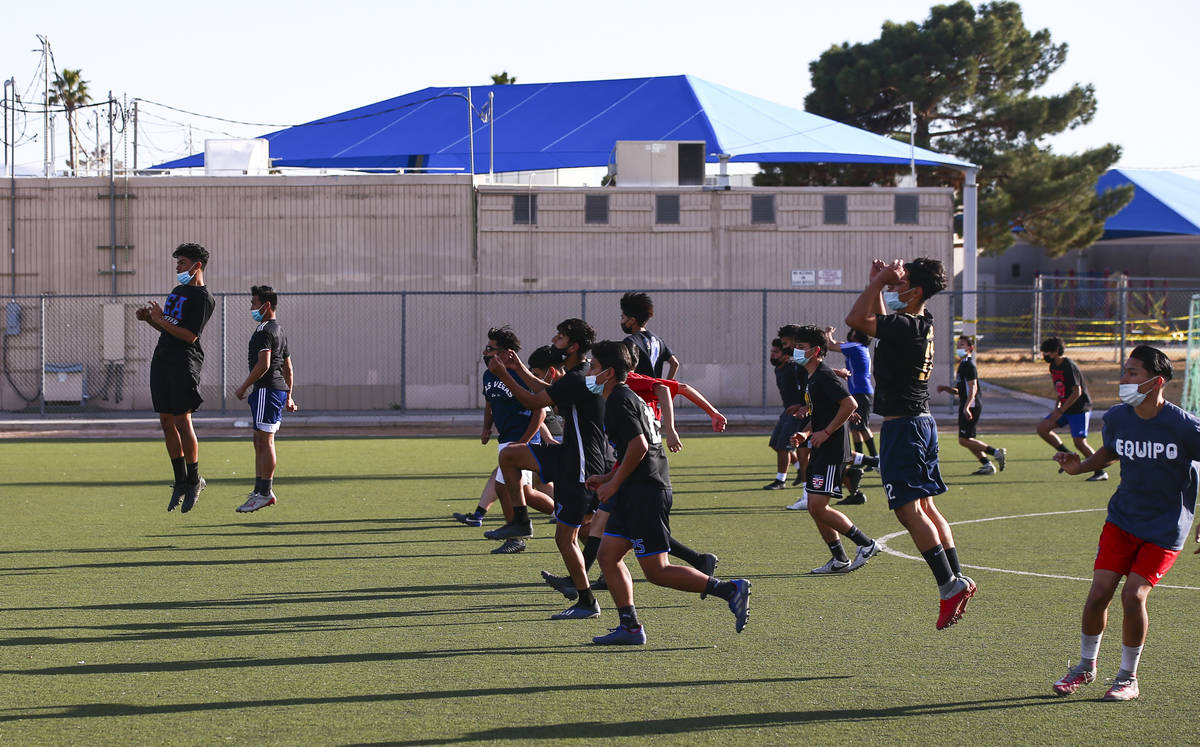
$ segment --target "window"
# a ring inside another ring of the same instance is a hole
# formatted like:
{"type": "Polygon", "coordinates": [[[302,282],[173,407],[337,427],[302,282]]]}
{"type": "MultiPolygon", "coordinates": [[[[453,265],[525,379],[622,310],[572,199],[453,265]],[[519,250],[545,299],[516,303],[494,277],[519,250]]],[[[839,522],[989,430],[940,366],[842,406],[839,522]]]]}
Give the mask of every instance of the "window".
{"type": "Polygon", "coordinates": [[[609,195],[586,195],[584,209],[586,224],[608,224],[609,220],[608,214],[609,208],[609,195]]]}
{"type": "Polygon", "coordinates": [[[537,195],[533,194],[520,194],[513,196],[513,224],[528,225],[536,224],[537,220],[537,195]]]}
{"type": "Polygon", "coordinates": [[[830,225],[846,225],[848,221],[848,200],[846,195],[825,195],[823,199],[823,210],[824,212],[823,223],[830,225]]]}
{"type": "Polygon", "coordinates": [[[678,225],[680,222],[680,195],[656,195],[656,224],[671,224],[678,225]]]}
{"type": "Polygon", "coordinates": [[[751,200],[751,222],[754,224],[774,224],[776,221],[775,208],[775,195],[752,195],[751,200]]]}
{"type": "Polygon", "coordinates": [[[912,194],[896,194],[894,198],[894,220],[895,224],[919,224],[919,196],[912,194]]]}
{"type": "Polygon", "coordinates": [[[1011,276],[1014,278],[1021,278],[1021,267],[1020,263],[1012,263],[1011,268],[1011,276]]]}

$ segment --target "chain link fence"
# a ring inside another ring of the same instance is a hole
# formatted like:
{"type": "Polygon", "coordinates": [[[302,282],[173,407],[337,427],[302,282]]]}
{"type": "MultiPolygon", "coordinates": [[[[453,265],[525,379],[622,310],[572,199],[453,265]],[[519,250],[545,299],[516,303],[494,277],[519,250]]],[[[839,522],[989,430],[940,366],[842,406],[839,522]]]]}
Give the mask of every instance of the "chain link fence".
{"type": "MultiPolygon", "coordinates": [[[[558,291],[299,293],[281,295],[278,318],[288,338],[296,379],[296,399],[305,410],[461,409],[480,408],[481,355],[488,328],[510,324],[521,339],[524,355],[550,341],[560,320],[576,316],[589,320],[600,338],[619,338],[619,290],[558,291]]],[[[0,411],[47,412],[150,410],[149,365],[160,332],[134,318],[134,311],[147,300],[143,295],[49,295],[12,298],[5,303],[0,382],[0,411]]],[[[767,407],[779,402],[766,348],[778,327],[788,322],[833,326],[844,336],[843,320],[859,291],[802,288],[794,290],[653,290],[657,316],[649,323],[683,362],[679,375],[722,407],[767,407]]],[[[1043,336],[1062,336],[1069,346],[1088,345],[1123,356],[1123,345],[1145,341],[1182,347],[1186,340],[1188,303],[1195,288],[1177,288],[1130,278],[1122,290],[1075,278],[1072,285],[1044,282],[1037,288],[988,288],[980,290],[978,331],[980,352],[1010,347],[1028,360],[1043,336]]],[[[231,394],[248,372],[247,342],[254,327],[246,294],[215,294],[216,308],[200,340],[206,355],[201,378],[202,410],[226,412],[242,408],[231,394]]],[[[936,346],[939,378],[951,379],[953,338],[962,328],[959,322],[939,325],[936,346]]],[[[934,298],[930,308],[937,320],[961,317],[962,292],[947,292],[934,298]]]]}

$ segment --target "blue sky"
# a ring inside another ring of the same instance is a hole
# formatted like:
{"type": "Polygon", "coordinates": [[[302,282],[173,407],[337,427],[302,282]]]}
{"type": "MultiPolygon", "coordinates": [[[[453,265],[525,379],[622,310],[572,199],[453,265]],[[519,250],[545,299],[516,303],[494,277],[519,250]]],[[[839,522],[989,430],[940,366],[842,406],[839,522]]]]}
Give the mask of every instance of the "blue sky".
{"type": "MultiPolygon", "coordinates": [[[[487,84],[491,73],[507,70],[522,82],[690,74],[801,109],[809,87],[808,64],[833,43],[874,40],[884,20],[923,20],[932,2],[853,0],[824,4],[776,0],[748,2],[621,0],[593,3],[536,0],[409,2],[214,1],[197,5],[128,0],[118,6],[65,0],[55,4],[23,2],[7,8],[0,32],[0,78],[14,77],[25,100],[39,101],[37,34],[49,37],[58,69],[82,68],[94,97],[137,97],[191,111],[254,123],[294,124],[431,85],[487,84]]],[[[1123,167],[1171,169],[1200,179],[1200,147],[1194,134],[1200,111],[1193,75],[1196,28],[1200,28],[1200,3],[1166,0],[1149,3],[1132,13],[1130,3],[1099,0],[1081,6],[1056,0],[1027,0],[1022,5],[1029,28],[1049,28],[1055,41],[1070,45],[1067,63],[1046,88],[1060,91],[1077,81],[1095,85],[1100,109],[1092,124],[1053,139],[1052,148],[1067,153],[1113,141],[1124,148],[1123,167]]],[[[141,122],[139,166],[185,154],[190,123],[193,148],[200,150],[206,137],[253,136],[273,128],[222,123],[146,105],[141,122]]],[[[41,168],[41,120],[32,118],[21,124],[17,164],[41,168]]],[[[55,144],[59,162],[66,160],[66,137],[61,122],[55,144]]],[[[95,133],[85,120],[79,127],[95,133]]]]}

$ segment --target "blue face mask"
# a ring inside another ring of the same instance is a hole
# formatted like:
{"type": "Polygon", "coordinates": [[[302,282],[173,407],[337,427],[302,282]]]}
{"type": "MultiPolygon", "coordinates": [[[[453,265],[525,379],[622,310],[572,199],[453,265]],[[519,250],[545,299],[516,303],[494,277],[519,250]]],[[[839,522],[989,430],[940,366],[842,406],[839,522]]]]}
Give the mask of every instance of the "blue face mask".
{"type": "Polygon", "coordinates": [[[589,375],[585,377],[585,385],[590,392],[596,395],[602,395],[605,386],[601,383],[597,382],[597,376],[589,375]]]}
{"type": "Polygon", "coordinates": [[[893,291],[884,291],[883,298],[885,304],[888,309],[894,312],[899,312],[906,308],[908,303],[900,299],[900,293],[893,291]]]}
{"type": "Polygon", "coordinates": [[[178,284],[183,285],[189,285],[195,274],[185,271],[177,273],[177,278],[178,284]]]}
{"type": "Polygon", "coordinates": [[[261,308],[259,309],[255,309],[251,311],[251,316],[255,322],[262,322],[264,318],[261,308]]]}

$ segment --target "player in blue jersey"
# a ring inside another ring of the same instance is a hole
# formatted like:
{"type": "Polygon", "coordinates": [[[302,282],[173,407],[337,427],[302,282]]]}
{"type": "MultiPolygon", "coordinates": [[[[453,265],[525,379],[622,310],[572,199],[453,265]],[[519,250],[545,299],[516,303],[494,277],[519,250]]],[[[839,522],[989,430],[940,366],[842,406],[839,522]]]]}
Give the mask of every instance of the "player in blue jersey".
{"type": "Polygon", "coordinates": [[[939,468],[937,426],[928,409],[928,380],[934,364],[934,337],[933,316],[925,307],[928,300],[947,286],[943,263],[924,257],[906,263],[898,259],[889,264],[877,259],[873,261],[867,286],[856,300],[845,322],[851,327],[878,339],[875,364],[876,383],[875,412],[885,418],[880,433],[880,473],[888,498],[888,505],[908,532],[936,579],[940,600],[936,629],[944,629],[960,621],[977,585],[962,573],[950,525],[935,505],[934,497],[947,491],[939,468]]]}
{"type": "Polygon", "coordinates": [[[846,366],[850,373],[848,388],[858,405],[856,412],[858,419],[852,418],[850,424],[855,452],[864,453],[863,446],[870,456],[877,456],[876,444],[869,423],[873,403],[874,387],[871,370],[870,338],[863,333],[853,329],[848,330],[845,341],[840,343],[835,340],[835,328],[829,326],[825,331],[829,351],[842,353],[845,358],[846,366]]]}
{"type": "Polygon", "coordinates": [[[1102,700],[1127,701],[1140,696],[1137,669],[1148,628],[1147,597],[1182,551],[1194,519],[1199,478],[1194,461],[1200,459],[1200,419],[1164,399],[1164,386],[1172,377],[1172,364],[1162,350],[1139,344],[1124,363],[1118,391],[1121,402],[1104,413],[1101,448],[1083,461],[1075,453],[1059,452],[1053,456],[1067,474],[1078,475],[1096,471],[1120,460],[1120,483],[1109,502],[1106,522],[1101,532],[1091,585],[1082,614],[1081,661],[1052,686],[1059,696],[1073,693],[1096,678],[1096,661],[1110,603],[1123,575],[1127,578],[1120,594],[1123,612],[1121,665],[1102,700]]]}

